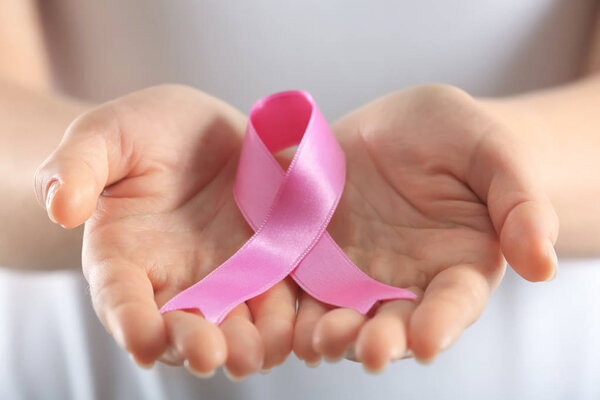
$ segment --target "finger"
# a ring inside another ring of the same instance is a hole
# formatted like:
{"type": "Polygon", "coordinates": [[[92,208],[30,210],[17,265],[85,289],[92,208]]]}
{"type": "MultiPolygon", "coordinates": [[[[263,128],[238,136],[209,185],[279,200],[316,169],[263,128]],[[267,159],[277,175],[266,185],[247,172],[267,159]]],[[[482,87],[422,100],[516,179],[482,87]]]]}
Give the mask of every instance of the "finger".
{"type": "Polygon", "coordinates": [[[468,176],[469,183],[480,197],[486,202],[493,225],[500,238],[502,250],[509,264],[523,277],[531,281],[550,280],[556,275],[557,259],[553,245],[556,241],[559,227],[558,218],[544,190],[541,179],[536,175],[530,158],[519,149],[523,148],[516,142],[511,143],[505,135],[488,135],[483,139],[470,165],[468,176]]]}
{"type": "Polygon", "coordinates": [[[361,328],[367,317],[352,309],[342,308],[337,308],[326,313],[319,319],[314,328],[313,345],[314,350],[329,360],[337,360],[341,359],[346,351],[355,341],[361,328]]]}
{"type": "Polygon", "coordinates": [[[293,350],[298,358],[305,361],[308,366],[317,366],[321,359],[321,355],[313,347],[313,339],[315,327],[320,318],[328,311],[333,308],[316,300],[302,291],[299,296],[299,301],[293,343],[293,350]]]}
{"type": "Polygon", "coordinates": [[[242,303],[231,312],[221,324],[220,328],[224,335],[227,343],[227,349],[226,372],[230,379],[235,381],[243,379],[247,375],[256,373],[261,369],[264,357],[264,345],[260,334],[258,330],[252,322],[251,314],[246,304],[242,303]]]}
{"type": "Polygon", "coordinates": [[[262,370],[268,370],[275,366],[284,362],[292,350],[292,344],[296,311],[297,288],[294,282],[288,277],[283,281],[275,285],[271,289],[257,297],[250,300],[247,303],[253,317],[254,323],[262,338],[264,345],[264,359],[262,365],[262,370]]]}
{"type": "Polygon", "coordinates": [[[192,374],[201,377],[207,377],[213,375],[216,368],[224,364],[227,358],[227,345],[223,334],[218,327],[205,319],[199,312],[190,310],[191,311],[176,311],[165,313],[164,318],[170,344],[177,354],[182,359],[184,364],[192,374]]]}
{"type": "Polygon", "coordinates": [[[154,300],[153,287],[144,270],[123,260],[107,260],[93,265],[84,264],[84,273],[89,284],[91,297],[93,306],[101,322],[112,335],[120,346],[132,354],[136,361],[143,365],[150,365],[165,351],[167,340],[167,336],[162,317],[154,300]]]}
{"type": "Polygon", "coordinates": [[[495,277],[488,278],[481,268],[470,265],[460,265],[451,267],[439,273],[429,284],[421,302],[414,311],[410,319],[408,343],[416,358],[423,360],[432,360],[438,353],[447,349],[457,340],[464,330],[478,318],[483,311],[491,293],[491,281],[496,281],[495,277]]]}
{"type": "MultiPolygon", "coordinates": [[[[390,361],[396,360],[404,357],[408,349],[407,345],[409,320],[418,303],[419,299],[410,301],[406,300],[394,300],[383,303],[377,310],[375,316],[364,324],[360,330],[355,346],[356,358],[363,363],[364,368],[371,372],[378,372],[384,369],[390,361]]],[[[421,295],[421,290],[412,286],[409,290],[416,294],[421,295]]]]}
{"type": "Polygon", "coordinates": [[[556,240],[558,228],[558,222],[553,210],[548,202],[525,200],[523,202],[515,204],[506,216],[500,235],[500,241],[503,253],[511,266],[523,277],[531,281],[550,281],[556,276],[558,265],[557,256],[553,245],[556,240]]]}
{"type": "MultiPolygon", "coordinates": [[[[213,375],[216,368],[224,364],[227,357],[227,346],[224,335],[218,327],[206,320],[198,310],[192,309],[168,312],[162,315],[163,317],[168,338],[168,345],[160,360],[173,365],[183,365],[194,375],[200,377],[208,377],[213,375]]],[[[164,304],[179,292],[176,288],[167,288],[155,294],[159,304],[164,304]]]]}
{"type": "Polygon", "coordinates": [[[86,221],[92,214],[96,207],[97,200],[104,187],[123,177],[129,168],[126,157],[121,155],[128,150],[123,149],[117,121],[107,109],[98,109],[79,117],[70,125],[57,149],[48,157],[35,173],[35,189],[38,200],[47,210],[49,218],[67,228],[75,227],[86,221]]]}

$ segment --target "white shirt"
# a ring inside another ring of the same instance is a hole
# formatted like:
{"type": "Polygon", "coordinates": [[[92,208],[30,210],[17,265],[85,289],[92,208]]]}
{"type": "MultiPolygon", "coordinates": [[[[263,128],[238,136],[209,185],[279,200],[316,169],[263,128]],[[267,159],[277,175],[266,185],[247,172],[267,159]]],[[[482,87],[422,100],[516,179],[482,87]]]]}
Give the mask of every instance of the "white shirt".
{"type": "MultiPolygon", "coordinates": [[[[475,95],[503,95],[565,82],[575,77],[584,54],[593,14],[593,0],[542,0],[516,1],[470,0],[458,2],[406,1],[309,0],[300,2],[252,1],[247,2],[114,0],[100,2],[65,0],[41,3],[47,36],[61,91],[99,102],[156,83],[177,82],[191,85],[226,100],[246,113],[255,100],[274,92],[289,89],[303,89],[310,92],[329,121],[381,95],[411,85],[434,81],[455,84],[475,95]]],[[[509,272],[480,320],[466,331],[458,343],[427,368],[410,360],[393,363],[381,376],[367,375],[359,364],[346,361],[309,370],[293,356],[268,376],[256,375],[239,384],[230,383],[221,373],[207,381],[192,377],[184,369],[159,365],[149,372],[135,366],[100,325],[91,308],[87,287],[79,271],[29,274],[0,270],[0,399],[184,399],[313,399],[420,398],[505,399],[509,398],[556,399],[600,399],[600,319],[599,314],[600,260],[579,260],[562,260],[558,278],[552,283],[530,284],[509,272]]]]}

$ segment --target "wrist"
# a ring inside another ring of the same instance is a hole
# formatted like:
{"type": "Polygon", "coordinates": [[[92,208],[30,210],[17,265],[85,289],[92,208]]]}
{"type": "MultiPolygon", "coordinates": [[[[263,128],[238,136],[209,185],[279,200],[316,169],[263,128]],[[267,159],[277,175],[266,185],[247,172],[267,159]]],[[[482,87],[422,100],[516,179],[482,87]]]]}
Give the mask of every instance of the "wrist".
{"type": "Polygon", "coordinates": [[[538,107],[528,103],[528,99],[524,97],[509,97],[505,98],[481,98],[477,99],[481,106],[504,128],[503,132],[523,147],[535,169],[543,181],[544,186],[549,193],[555,185],[553,170],[557,165],[556,161],[558,156],[550,127],[547,127],[538,107]]]}

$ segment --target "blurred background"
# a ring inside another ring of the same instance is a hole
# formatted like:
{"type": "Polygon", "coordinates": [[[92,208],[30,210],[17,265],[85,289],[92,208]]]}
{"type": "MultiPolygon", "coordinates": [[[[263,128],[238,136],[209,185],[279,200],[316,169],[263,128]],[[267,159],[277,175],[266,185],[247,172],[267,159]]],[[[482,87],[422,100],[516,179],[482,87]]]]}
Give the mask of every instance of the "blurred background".
{"type": "MultiPolygon", "coordinates": [[[[11,85],[27,85],[48,94],[72,98],[93,105],[154,84],[174,82],[193,86],[228,102],[247,113],[255,100],[279,90],[304,89],[312,94],[326,118],[330,121],[384,94],[408,86],[430,82],[454,84],[475,96],[503,96],[565,83],[579,77],[588,52],[598,4],[593,0],[465,1],[327,1],[279,2],[262,0],[236,3],[207,1],[111,0],[100,2],[72,0],[29,1],[7,0],[0,8],[0,132],[0,144],[5,150],[14,145],[7,132],[18,127],[2,124],[2,118],[11,113],[11,85]]],[[[427,367],[409,359],[395,363],[379,376],[366,374],[360,365],[349,361],[309,369],[293,356],[269,375],[252,376],[239,384],[230,383],[220,372],[212,380],[197,380],[184,369],[158,365],[151,371],[141,370],[127,358],[101,326],[91,308],[86,283],[81,274],[77,248],[66,256],[57,254],[65,235],[81,236],[81,229],[66,234],[54,227],[38,232],[36,220],[47,217],[41,208],[26,219],[15,221],[7,204],[0,204],[0,336],[0,399],[89,399],[235,398],[338,399],[388,398],[600,399],[600,295],[600,258],[560,258],[558,278],[551,283],[529,284],[509,271],[480,320],[467,330],[457,344],[427,367]]],[[[1,186],[3,196],[23,196],[17,203],[27,208],[34,202],[32,189],[24,196],[14,188],[30,187],[33,169],[6,155],[0,162],[2,176],[9,176],[1,186]]],[[[30,144],[41,162],[58,141],[52,137],[44,149],[41,142],[30,144]]],[[[36,119],[35,112],[22,117],[36,119]]]]}

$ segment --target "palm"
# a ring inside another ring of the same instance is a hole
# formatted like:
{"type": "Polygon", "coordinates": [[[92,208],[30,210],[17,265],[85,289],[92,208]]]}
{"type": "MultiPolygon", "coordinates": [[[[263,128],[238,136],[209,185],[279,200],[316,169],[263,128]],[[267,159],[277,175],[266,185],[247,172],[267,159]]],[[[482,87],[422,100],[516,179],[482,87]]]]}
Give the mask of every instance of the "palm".
{"type": "Polygon", "coordinates": [[[410,342],[407,326],[424,292],[433,299],[430,314],[435,313],[439,326],[429,325],[430,330],[456,329],[448,325],[470,323],[490,292],[498,284],[505,267],[498,240],[486,206],[460,176],[461,165],[470,158],[469,149],[475,147],[476,138],[463,133],[466,122],[463,118],[459,127],[452,127],[457,107],[469,104],[452,103],[447,112],[441,107],[435,108],[436,114],[420,112],[413,93],[400,92],[378,100],[336,121],[332,127],[347,156],[347,179],[344,193],[328,229],[336,241],[359,267],[372,277],[387,284],[412,289],[420,298],[411,304],[405,301],[389,302],[374,313],[373,322],[367,323],[366,318],[351,310],[338,309],[333,311],[305,295],[301,299],[295,350],[300,357],[312,362],[318,357],[303,341],[311,340],[314,350],[331,358],[339,358],[355,342],[362,361],[375,370],[385,364],[382,346],[394,347],[392,359],[401,357],[410,342]],[[395,326],[384,319],[393,315],[399,322],[395,326]],[[441,308],[433,301],[437,299],[449,305],[441,308]],[[465,300],[465,292],[474,301],[472,306],[465,300]],[[450,149],[458,144],[463,150],[450,149]]]}
{"type": "Polygon", "coordinates": [[[99,212],[86,226],[86,247],[113,259],[117,258],[143,269],[152,283],[159,307],[166,302],[171,296],[201,279],[231,255],[250,236],[251,231],[238,211],[231,194],[240,134],[229,127],[219,127],[181,140],[190,143],[181,149],[156,146],[156,154],[145,154],[146,162],[153,162],[156,172],[126,178],[105,189],[98,205],[99,212]],[[194,141],[211,142],[211,146],[195,145],[194,141]]]}
{"type": "Polygon", "coordinates": [[[392,132],[379,131],[347,133],[343,126],[337,131],[348,157],[348,176],[344,195],[328,229],[353,260],[373,277],[385,283],[400,287],[416,287],[424,291],[431,279],[444,269],[467,263],[482,266],[490,265],[495,274],[502,269],[496,234],[489,218],[487,208],[468,186],[443,169],[441,156],[431,155],[432,159],[423,159],[414,149],[420,145],[416,141],[427,140],[416,125],[392,132]]]}

